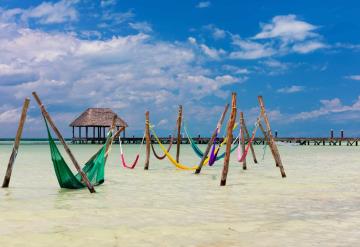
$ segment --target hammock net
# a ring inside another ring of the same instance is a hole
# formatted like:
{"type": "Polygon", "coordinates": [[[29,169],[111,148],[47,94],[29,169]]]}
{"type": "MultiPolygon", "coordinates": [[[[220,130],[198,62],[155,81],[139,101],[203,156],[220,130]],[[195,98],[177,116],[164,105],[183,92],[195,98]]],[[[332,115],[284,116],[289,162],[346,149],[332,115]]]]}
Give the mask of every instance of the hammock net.
{"type": "MultiPolygon", "coordinates": [[[[74,189],[78,189],[86,187],[85,181],[83,183],[80,173],[74,174],[73,173],[62,156],[54,140],[51,135],[46,119],[44,119],[46,126],[47,130],[51,156],[52,161],[57,179],[59,184],[61,188],[74,189]]],[[[106,161],[106,147],[112,135],[111,132],[109,132],[106,143],[102,147],[84,166],[82,170],[88,178],[91,184],[95,186],[104,183],[104,168],[106,161]]]]}

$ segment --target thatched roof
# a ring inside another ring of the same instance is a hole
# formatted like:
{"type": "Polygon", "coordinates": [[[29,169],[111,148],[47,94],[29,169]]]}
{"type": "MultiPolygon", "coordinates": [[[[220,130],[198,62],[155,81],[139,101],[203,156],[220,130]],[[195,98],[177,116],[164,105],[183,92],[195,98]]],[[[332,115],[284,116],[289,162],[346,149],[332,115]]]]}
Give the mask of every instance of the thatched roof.
{"type": "MultiPolygon", "coordinates": [[[[85,111],[70,124],[70,126],[75,127],[94,126],[99,127],[97,126],[105,127],[103,126],[109,127],[112,125],[112,121],[115,114],[110,108],[89,108],[85,111]]],[[[116,124],[116,126],[121,127],[128,127],[127,123],[123,120],[121,118],[117,117],[116,124]]]]}

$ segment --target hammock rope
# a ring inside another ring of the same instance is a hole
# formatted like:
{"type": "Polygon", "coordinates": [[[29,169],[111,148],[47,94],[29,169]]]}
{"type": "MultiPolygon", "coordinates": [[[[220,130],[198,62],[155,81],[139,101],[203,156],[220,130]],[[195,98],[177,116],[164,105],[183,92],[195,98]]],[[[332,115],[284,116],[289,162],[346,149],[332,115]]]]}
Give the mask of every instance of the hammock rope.
{"type": "Polygon", "coordinates": [[[122,146],[121,138],[119,134],[119,140],[120,154],[123,167],[129,169],[134,169],[139,161],[140,155],[144,141],[145,137],[145,131],[144,134],[136,156],[135,159],[131,165],[127,164],[125,160],[124,154],[122,146]]]}
{"type": "Polygon", "coordinates": [[[265,141],[265,144],[263,148],[262,161],[264,161],[265,156],[268,143],[265,141]]]}
{"type": "Polygon", "coordinates": [[[249,141],[248,142],[248,143],[244,152],[240,158],[241,159],[238,159],[239,162],[243,162],[245,159],[247,155],[251,145],[252,145],[252,143],[255,138],[256,132],[258,128],[260,119],[260,117],[258,117],[253,130],[252,135],[249,141]]]}

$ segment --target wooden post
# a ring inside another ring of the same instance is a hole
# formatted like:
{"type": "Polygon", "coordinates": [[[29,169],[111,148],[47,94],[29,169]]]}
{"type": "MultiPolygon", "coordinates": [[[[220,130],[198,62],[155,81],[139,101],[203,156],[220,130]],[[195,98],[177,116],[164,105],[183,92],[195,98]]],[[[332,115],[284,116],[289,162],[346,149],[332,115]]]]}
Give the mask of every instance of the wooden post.
{"type": "Polygon", "coordinates": [[[3,182],[2,187],[6,189],[9,185],[13,167],[18,151],[19,146],[21,138],[24,125],[26,120],[27,112],[29,106],[30,100],[29,98],[26,98],[24,102],[20,119],[13,148],[9,161],[5,176],[3,182]]]}
{"type": "Polygon", "coordinates": [[[46,119],[54,131],[57,136],[59,140],[62,144],[65,150],[69,156],[76,169],[81,176],[83,181],[85,182],[87,187],[91,193],[92,193],[96,192],[93,186],[90,182],[86,174],[83,172],[78,163],[67,144],[66,143],[60,132],[57,128],[55,124],[43,105],[40,99],[36,93],[37,92],[32,92],[33,95],[38,104],[43,115],[46,119]]]}
{"type": "MultiPolygon", "coordinates": [[[[243,112],[240,112],[240,120],[241,136],[241,144],[242,152],[244,155],[245,151],[245,124],[243,112]]],[[[246,156],[243,161],[243,170],[246,170],[247,168],[246,156]]],[[[249,135],[248,138],[249,140],[249,135]]]]}
{"type": "Polygon", "coordinates": [[[182,105],[179,105],[178,117],[177,122],[177,147],[176,158],[176,162],[179,162],[180,151],[181,137],[181,132],[182,116],[182,105]]]}
{"type": "MultiPolygon", "coordinates": [[[[247,128],[244,117],[243,115],[243,128],[245,132],[243,133],[245,134],[247,139],[250,141],[250,135],[247,128]]],[[[253,158],[255,164],[259,163],[257,161],[256,154],[253,147],[252,143],[250,144],[250,148],[253,158]]]]}
{"type": "Polygon", "coordinates": [[[267,133],[269,141],[269,146],[272,151],[275,161],[280,170],[282,177],[284,178],[287,176],[286,175],[279,152],[276,144],[272,135],[270,124],[266,113],[264,104],[262,96],[258,96],[258,99],[261,110],[261,114],[263,118],[267,129],[267,133]]]}
{"type": "Polygon", "coordinates": [[[230,157],[231,151],[231,147],[233,140],[233,129],[236,119],[236,111],[237,113],[236,104],[236,93],[232,93],[232,108],[230,117],[227,128],[227,136],[226,151],[224,160],[224,164],[222,174],[220,185],[221,186],[225,186],[228,172],[230,157]]]}
{"type": "MultiPolygon", "coordinates": [[[[106,142],[106,148],[105,152],[106,156],[105,154],[105,159],[107,159],[109,150],[113,142],[114,138],[112,137],[108,142],[107,144],[106,142]]],[[[109,129],[109,132],[114,130],[115,128],[116,121],[117,117],[117,115],[116,113],[113,117],[112,124],[109,129]]]]}
{"type": "MultiPolygon", "coordinates": [[[[195,174],[199,174],[200,173],[204,163],[210,151],[212,144],[214,141],[219,130],[218,130],[221,126],[223,122],[229,107],[229,105],[228,103],[225,107],[225,108],[217,125],[217,127],[214,131],[209,142],[208,143],[207,147],[200,162],[198,167],[197,168],[195,172],[195,174]]],[[[199,141],[197,142],[200,142],[200,134],[199,137],[199,141]]]]}
{"type": "MultiPolygon", "coordinates": [[[[262,132],[264,136],[265,141],[269,144],[270,143],[269,138],[260,120],[259,122],[259,127],[262,132]]],[[[272,148],[270,148],[271,151],[274,158],[275,160],[275,153],[274,153],[272,148]]],[[[276,167],[278,167],[278,165],[276,162],[276,167]]]]}
{"type": "Polygon", "coordinates": [[[144,169],[147,170],[149,169],[150,155],[150,143],[151,141],[150,136],[149,123],[150,125],[149,118],[149,112],[148,110],[145,114],[145,129],[146,147],[146,156],[144,169]]]}

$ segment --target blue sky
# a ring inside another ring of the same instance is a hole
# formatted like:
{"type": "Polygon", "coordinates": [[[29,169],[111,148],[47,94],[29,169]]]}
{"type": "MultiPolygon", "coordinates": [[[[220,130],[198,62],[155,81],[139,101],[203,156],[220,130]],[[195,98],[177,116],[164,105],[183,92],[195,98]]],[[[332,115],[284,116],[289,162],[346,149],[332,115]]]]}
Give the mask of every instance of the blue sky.
{"type": "MultiPolygon", "coordinates": [[[[15,134],[17,121],[24,97],[31,96],[32,91],[37,91],[66,136],[70,136],[69,122],[87,107],[111,107],[129,123],[128,134],[141,135],[144,123],[144,111],[151,110],[151,120],[163,135],[173,131],[178,103],[184,106],[185,119],[194,134],[209,135],[225,103],[230,100],[231,91],[238,92],[238,108],[245,112],[248,125],[252,125],[258,113],[257,95],[263,95],[273,126],[281,136],[327,136],[332,127],[337,133],[343,128],[346,135],[360,136],[360,110],[360,34],[360,3],[356,1],[295,1],[138,1],[111,0],[27,1],[1,0],[0,6],[0,137],[10,137],[15,134]]],[[[37,107],[33,101],[24,137],[46,136],[37,107]]]]}

